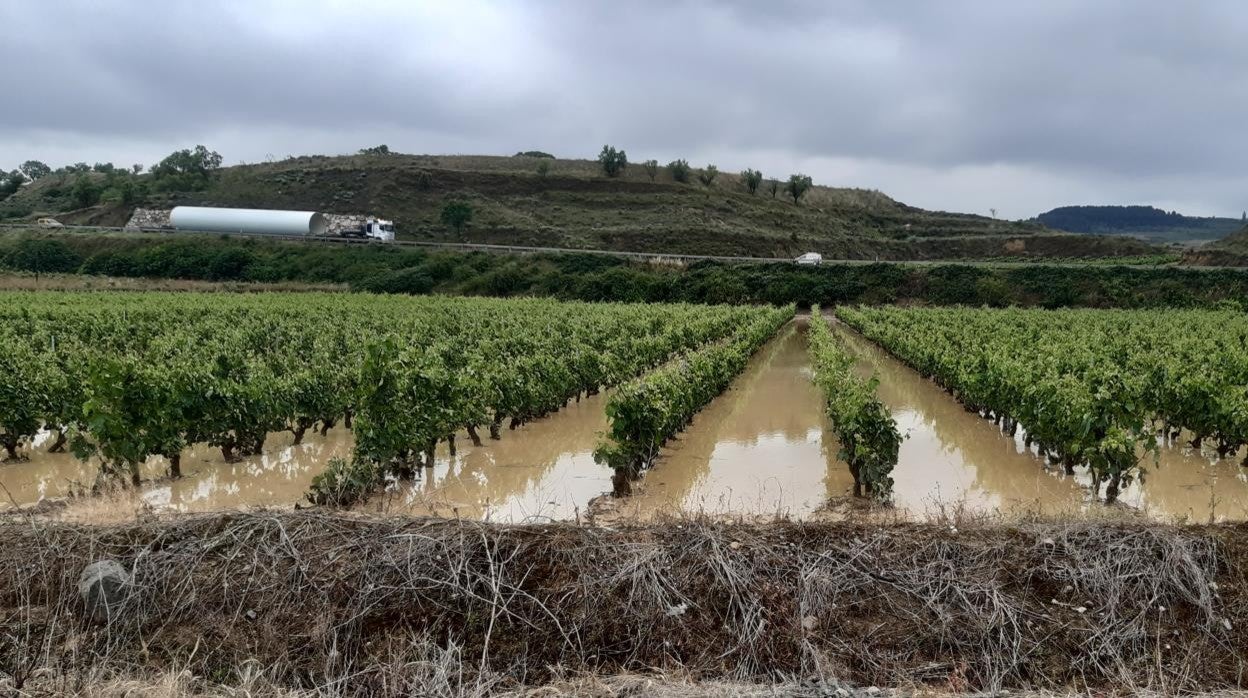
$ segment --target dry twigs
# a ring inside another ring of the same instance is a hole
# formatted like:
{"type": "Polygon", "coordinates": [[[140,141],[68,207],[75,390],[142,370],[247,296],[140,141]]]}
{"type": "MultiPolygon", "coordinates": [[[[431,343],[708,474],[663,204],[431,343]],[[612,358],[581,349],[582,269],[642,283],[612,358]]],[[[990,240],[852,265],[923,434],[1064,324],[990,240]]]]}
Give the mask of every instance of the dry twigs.
{"type": "Polygon", "coordinates": [[[509,526],[459,521],[369,518],[320,512],[193,515],[111,527],[17,521],[0,524],[0,682],[78,692],[108,676],[182,676],[236,689],[259,676],[275,691],[314,691],[343,695],[484,695],[579,676],[669,671],[697,679],[818,685],[928,685],[956,690],[1129,688],[1164,692],[1242,688],[1248,662],[1248,607],[1242,594],[1248,563],[1248,528],[1231,526],[1196,528],[1086,522],[952,527],[914,524],[728,524],[689,520],[618,530],[573,525],[509,526]],[[85,620],[75,584],[83,566],[102,557],[119,560],[134,576],[135,590],[105,626],[85,620]]]}

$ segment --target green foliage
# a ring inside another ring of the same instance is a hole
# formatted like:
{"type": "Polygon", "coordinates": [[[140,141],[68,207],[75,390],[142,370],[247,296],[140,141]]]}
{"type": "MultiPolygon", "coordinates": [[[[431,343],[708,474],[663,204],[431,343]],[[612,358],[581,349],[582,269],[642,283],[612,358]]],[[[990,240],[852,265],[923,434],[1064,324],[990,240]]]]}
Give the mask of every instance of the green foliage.
{"type": "Polygon", "coordinates": [[[813,185],[813,181],[810,176],[801,174],[792,174],[789,178],[785,185],[784,192],[793,198],[795,205],[798,205],[801,199],[813,185]]]}
{"type": "Polygon", "coordinates": [[[383,144],[376,146],[363,148],[358,151],[358,155],[371,156],[387,156],[396,154],[389,149],[387,145],[383,144]]]}
{"type": "Polygon", "coordinates": [[[467,201],[453,200],[444,204],[441,213],[440,218],[443,224],[453,229],[457,234],[462,233],[463,230],[471,220],[473,215],[473,208],[467,201]]]}
{"type": "Polygon", "coordinates": [[[778,180],[774,179],[767,179],[767,191],[773,199],[777,198],[778,193],[780,189],[780,184],[778,180]]]}
{"type": "Polygon", "coordinates": [[[657,176],[659,169],[659,164],[657,160],[653,159],[650,159],[643,162],[643,169],[651,182],[654,182],[657,176]]]}
{"type": "Polygon", "coordinates": [[[49,175],[52,171],[50,167],[41,161],[33,160],[29,160],[21,164],[19,169],[26,179],[33,181],[37,180],[49,175]]]}
{"type": "Polygon", "coordinates": [[[420,169],[413,172],[414,181],[416,188],[423,191],[426,191],[432,188],[434,181],[433,174],[429,171],[424,169],[420,169]]]}
{"type": "Polygon", "coordinates": [[[608,400],[606,410],[610,423],[607,440],[595,450],[595,460],[615,469],[614,485],[617,496],[630,493],[629,481],[650,465],[664,443],[687,425],[698,411],[723,391],[744,368],[755,351],[793,316],[794,308],[790,307],[758,309],[724,340],[699,347],[617,388],[608,400]]]}
{"type": "Polygon", "coordinates": [[[542,159],[537,164],[535,170],[536,174],[541,178],[545,179],[551,170],[551,165],[550,161],[546,159],[542,159]]]}
{"type": "Polygon", "coordinates": [[[75,203],[79,208],[91,206],[99,202],[103,191],[103,187],[86,173],[79,173],[75,179],[72,190],[72,196],[75,203]]]}
{"type": "Polygon", "coordinates": [[[376,466],[366,461],[347,460],[342,458],[333,458],[329,462],[325,470],[314,477],[306,497],[311,504],[320,506],[341,507],[349,507],[361,502],[380,487],[383,481],[376,466]]]}
{"type": "Polygon", "coordinates": [[[854,371],[854,361],[831,330],[816,306],[812,308],[809,330],[809,349],[815,382],[824,396],[829,417],[841,446],[840,457],[847,462],[855,483],[855,496],[867,495],[886,502],[890,497],[893,485],[891,473],[898,461],[902,437],[888,409],[875,395],[878,379],[862,380],[854,371]]]}
{"type": "Polygon", "coordinates": [[[116,201],[125,206],[131,206],[143,200],[147,194],[147,187],[146,182],[139,181],[133,177],[122,177],[109,191],[105,192],[105,198],[115,197],[116,201]]]}
{"type": "Polygon", "coordinates": [[[667,167],[674,181],[686,184],[689,180],[689,174],[691,170],[688,162],[683,159],[678,159],[668,163],[667,167]]]}
{"type": "Polygon", "coordinates": [[[626,155],[624,150],[617,150],[614,146],[604,145],[597,159],[601,167],[604,174],[609,177],[615,177],[623,173],[628,164],[626,155]]]}
{"type": "Polygon", "coordinates": [[[207,188],[214,172],[221,166],[222,156],[214,151],[209,151],[204,145],[198,145],[193,149],[186,149],[174,152],[162,160],[150,170],[157,187],[164,191],[189,191],[207,188]]]}
{"type": "Polygon", "coordinates": [[[741,173],[741,180],[743,185],[751,195],[755,194],[763,180],[763,175],[760,171],[748,168],[741,173]]]}
{"type": "Polygon", "coordinates": [[[117,168],[110,162],[108,163],[101,163],[97,162],[92,167],[92,171],[103,174],[110,174],[116,171],[117,168]]]}
{"type": "Polygon", "coordinates": [[[20,240],[4,259],[5,266],[18,270],[37,273],[71,273],[77,271],[82,262],[82,258],[62,240],[52,239],[29,238],[20,240]]]}
{"type": "Polygon", "coordinates": [[[523,151],[516,153],[515,157],[528,157],[532,158],[555,159],[554,155],[543,151],[535,150],[523,151]]]}
{"type": "Polygon", "coordinates": [[[953,393],[967,408],[1001,424],[1010,434],[1018,427],[1055,463],[1064,463],[1068,471],[1086,465],[1097,494],[1104,484],[1106,502],[1113,502],[1125,486],[1142,475],[1140,456],[1156,448],[1155,423],[1165,430],[1184,428],[1195,434],[1194,445],[1210,439],[1223,456],[1248,443],[1248,399],[1241,388],[1248,376],[1243,344],[1248,332],[1241,313],[1200,311],[1068,311],[944,309],[855,309],[841,310],[842,319],[953,393]]]}
{"type": "Polygon", "coordinates": [[[17,192],[25,181],[25,177],[19,170],[13,170],[6,174],[0,171],[0,199],[3,199],[17,192]]]}
{"type": "MultiPolygon", "coordinates": [[[[41,231],[36,235],[14,231],[0,238],[0,264],[13,268],[5,261],[21,240],[33,238],[60,240],[82,260],[81,273],[129,277],[208,279],[216,256],[246,249],[253,259],[230,280],[275,282],[288,281],[345,283],[366,291],[372,278],[409,267],[427,268],[434,283],[431,292],[447,294],[549,296],[600,301],[641,299],[654,302],[813,304],[878,303],[994,305],[1033,307],[1211,308],[1224,301],[1242,302],[1248,295],[1248,272],[1237,270],[1204,270],[1170,267],[1134,268],[1098,265],[1078,266],[1019,265],[1000,267],[953,264],[922,266],[888,263],[800,267],[786,263],[697,263],[685,268],[659,266],[600,255],[570,253],[515,256],[375,246],[311,246],[284,242],[189,235],[175,238],[147,236],[94,236],[41,231]]],[[[424,282],[412,285],[414,292],[424,292],[424,282]]]]}
{"type": "Polygon", "coordinates": [[[700,182],[708,188],[712,186],[718,175],[718,169],[713,163],[698,171],[698,177],[700,182]]]}
{"type": "Polygon", "coordinates": [[[435,285],[435,281],[428,270],[424,267],[411,267],[379,274],[363,280],[357,287],[361,290],[377,293],[420,295],[431,293],[435,285]]]}

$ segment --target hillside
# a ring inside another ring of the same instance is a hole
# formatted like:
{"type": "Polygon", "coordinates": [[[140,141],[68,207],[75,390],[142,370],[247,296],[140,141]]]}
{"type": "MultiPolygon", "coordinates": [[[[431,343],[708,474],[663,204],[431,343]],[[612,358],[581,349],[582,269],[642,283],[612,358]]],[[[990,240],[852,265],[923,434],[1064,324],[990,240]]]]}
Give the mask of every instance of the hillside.
{"type": "Polygon", "coordinates": [[[1036,221],[1050,228],[1076,233],[1099,235],[1128,235],[1159,243],[1172,242],[1189,242],[1215,240],[1238,230],[1245,222],[1235,218],[1185,216],[1173,211],[1169,212],[1150,206],[1066,206],[1053,209],[1036,217],[1036,221]]]}
{"type": "Polygon", "coordinates": [[[1227,236],[1190,251],[1184,255],[1184,263],[1215,266],[1248,266],[1248,226],[1244,226],[1227,236]]]}
{"type": "Polygon", "coordinates": [[[603,177],[596,162],[587,160],[550,160],[528,157],[371,155],[334,157],[309,156],[268,163],[220,168],[204,190],[150,194],[128,207],[115,202],[75,210],[67,177],[48,176],[0,203],[0,220],[55,215],[64,222],[121,225],[135,205],[160,207],[184,204],[310,209],[333,213],[371,213],[396,220],[400,238],[661,252],[758,256],[789,256],[812,250],[837,258],[917,259],[1014,257],[1092,257],[1149,255],[1158,249],[1134,240],[1080,236],[1056,232],[1036,223],[1014,223],[972,215],[922,210],[896,201],[878,191],[815,186],[797,206],[781,192],[773,199],[765,183],[756,196],[748,194],[736,174],[721,173],[710,188],[698,183],[695,170],[687,184],[676,182],[664,167],[652,182],[640,165],[630,165],[619,178],[603,177]],[[473,220],[459,237],[440,222],[441,207],[451,199],[467,200],[474,208],[473,220]],[[543,160],[551,167],[544,177],[536,171],[543,160]]]}

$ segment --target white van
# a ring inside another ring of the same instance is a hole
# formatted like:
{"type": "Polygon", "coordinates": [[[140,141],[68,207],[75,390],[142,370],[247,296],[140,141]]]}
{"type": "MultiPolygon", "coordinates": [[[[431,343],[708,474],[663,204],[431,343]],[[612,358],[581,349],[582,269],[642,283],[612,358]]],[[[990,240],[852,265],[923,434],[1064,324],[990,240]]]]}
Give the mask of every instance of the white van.
{"type": "Polygon", "coordinates": [[[808,252],[796,258],[794,262],[799,265],[818,266],[822,261],[822,256],[818,253],[812,252],[808,252]]]}

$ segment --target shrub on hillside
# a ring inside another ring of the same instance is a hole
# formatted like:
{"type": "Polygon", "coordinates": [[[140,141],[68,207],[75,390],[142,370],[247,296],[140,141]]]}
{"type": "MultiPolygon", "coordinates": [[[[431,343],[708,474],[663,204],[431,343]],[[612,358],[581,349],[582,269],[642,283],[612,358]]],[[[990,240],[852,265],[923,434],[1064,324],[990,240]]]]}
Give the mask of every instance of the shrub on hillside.
{"type": "Polygon", "coordinates": [[[785,186],[785,192],[793,198],[795,205],[799,205],[800,200],[814,184],[810,176],[801,174],[792,174],[785,186]]]}
{"type": "Polygon", "coordinates": [[[655,181],[659,168],[658,160],[651,159],[643,162],[643,168],[651,182],[655,181]]]}
{"type": "Polygon", "coordinates": [[[150,172],[158,188],[164,191],[183,191],[207,188],[213,174],[221,165],[222,157],[218,152],[208,150],[204,145],[198,145],[193,149],[186,149],[174,152],[152,167],[150,172]]]}
{"type": "Polygon", "coordinates": [[[741,180],[743,185],[751,195],[755,194],[763,179],[761,171],[749,168],[741,173],[741,180]]]}
{"type": "Polygon", "coordinates": [[[699,181],[706,187],[711,187],[718,175],[718,170],[716,166],[711,164],[700,170],[698,174],[699,181]]]}
{"type": "Polygon", "coordinates": [[[525,151],[517,152],[514,157],[525,157],[549,159],[555,159],[554,155],[543,151],[535,150],[525,151]]]}
{"type": "Polygon", "coordinates": [[[624,172],[628,164],[626,155],[624,150],[617,150],[614,146],[604,145],[597,159],[601,166],[604,173],[609,177],[615,177],[624,172]]]}
{"type": "Polygon", "coordinates": [[[453,229],[457,235],[461,233],[463,229],[469,223],[473,215],[473,208],[469,203],[456,200],[447,202],[443,207],[440,218],[442,223],[453,229]]]}
{"type": "Polygon", "coordinates": [[[675,181],[683,183],[687,183],[689,178],[690,168],[689,163],[683,159],[677,159],[669,163],[667,167],[672,176],[675,181]]]}
{"type": "Polygon", "coordinates": [[[103,190],[102,186],[85,173],[80,173],[76,178],[72,190],[72,196],[75,204],[80,208],[91,206],[99,202],[101,198],[103,190]]]}

